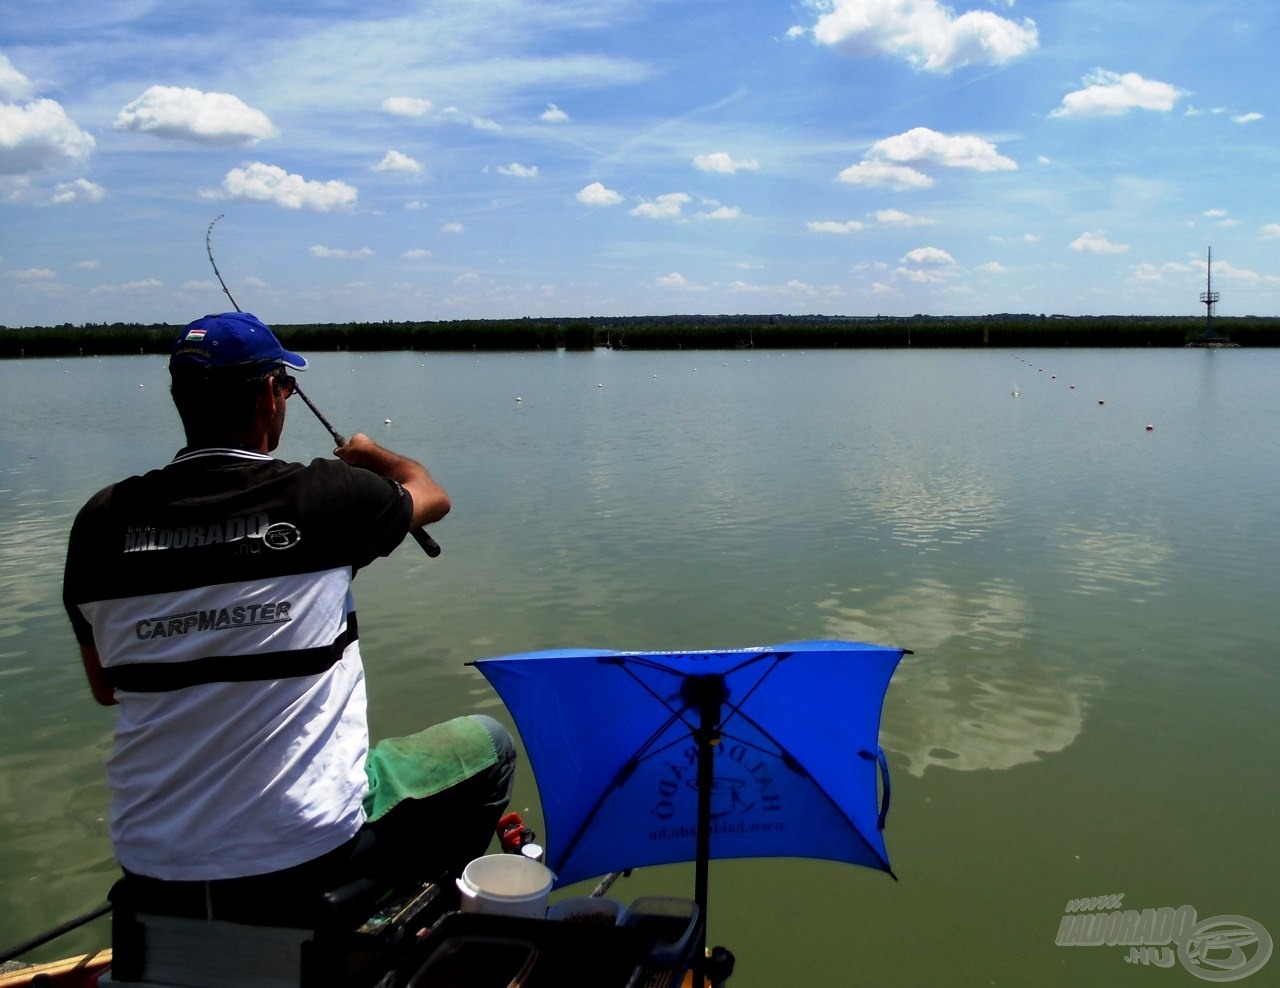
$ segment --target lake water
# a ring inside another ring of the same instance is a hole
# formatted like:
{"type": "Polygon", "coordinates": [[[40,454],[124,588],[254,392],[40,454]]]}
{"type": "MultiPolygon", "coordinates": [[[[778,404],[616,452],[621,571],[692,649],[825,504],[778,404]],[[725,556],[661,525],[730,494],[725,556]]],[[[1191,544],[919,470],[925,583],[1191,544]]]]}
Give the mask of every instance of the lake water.
{"type": "MultiPolygon", "coordinates": [[[[1279,937],[1276,751],[1280,751],[1280,610],[1275,606],[1280,540],[1280,350],[711,352],[497,354],[318,354],[305,389],[340,431],[360,430],[426,463],[454,499],[454,512],[432,530],[445,552],[431,561],[411,541],[356,580],[374,736],[405,733],[465,710],[506,713],[467,660],[540,648],[721,648],[808,638],[871,640],[910,648],[889,689],[881,730],[895,785],[885,838],[899,882],[881,873],[816,861],[719,861],[711,866],[710,938],[738,955],[734,986],[1194,984],[1191,973],[1127,963],[1130,947],[1056,944],[1068,900],[1124,893],[1123,909],[1193,906],[1199,918],[1242,915],[1279,937]]],[[[166,461],[182,442],[160,357],[0,362],[0,947],[12,944],[100,903],[115,874],[105,830],[107,795],[101,774],[114,715],[91,703],[59,597],[66,533],[76,509],[99,486],[166,461]]],[[[305,460],[329,452],[328,435],[295,398],[280,455],[305,460]]],[[[672,866],[639,873],[614,888],[619,895],[692,894],[692,867],[672,866]]],[[[540,830],[536,788],[526,765],[514,805],[540,830]]],[[[36,956],[57,956],[106,938],[101,924],[36,956]]],[[[1247,982],[1280,984],[1280,959],[1247,982]]]]}

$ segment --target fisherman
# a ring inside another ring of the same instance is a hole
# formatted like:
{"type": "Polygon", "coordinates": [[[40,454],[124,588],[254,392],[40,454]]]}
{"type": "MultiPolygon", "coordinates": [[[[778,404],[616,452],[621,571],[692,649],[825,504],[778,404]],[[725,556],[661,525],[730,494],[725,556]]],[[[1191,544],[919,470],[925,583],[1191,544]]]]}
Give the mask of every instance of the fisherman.
{"type": "Polygon", "coordinates": [[[321,894],[363,877],[411,876],[424,882],[485,852],[509,800],[516,760],[512,740],[500,723],[482,715],[466,716],[369,748],[365,686],[351,583],[356,571],[394,550],[411,530],[445,517],[451,500],[423,466],[356,433],[327,458],[306,465],[273,459],[304,358],[284,348],[269,327],[247,312],[203,316],[182,329],[170,357],[171,392],[188,441],[168,465],[105,488],[78,513],[70,535],[63,596],[96,702],[117,706],[113,752],[106,764],[112,799],[109,834],[135,903],[147,911],[260,924],[313,925],[321,894]]]}

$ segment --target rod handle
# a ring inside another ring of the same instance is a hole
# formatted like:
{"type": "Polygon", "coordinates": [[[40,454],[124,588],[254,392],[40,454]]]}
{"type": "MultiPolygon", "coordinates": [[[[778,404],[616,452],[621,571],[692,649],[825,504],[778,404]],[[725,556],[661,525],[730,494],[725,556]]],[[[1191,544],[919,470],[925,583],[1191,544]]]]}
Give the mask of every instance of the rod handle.
{"type": "Polygon", "coordinates": [[[434,558],[439,556],[442,550],[439,544],[422,528],[411,529],[411,534],[429,557],[434,558]]]}

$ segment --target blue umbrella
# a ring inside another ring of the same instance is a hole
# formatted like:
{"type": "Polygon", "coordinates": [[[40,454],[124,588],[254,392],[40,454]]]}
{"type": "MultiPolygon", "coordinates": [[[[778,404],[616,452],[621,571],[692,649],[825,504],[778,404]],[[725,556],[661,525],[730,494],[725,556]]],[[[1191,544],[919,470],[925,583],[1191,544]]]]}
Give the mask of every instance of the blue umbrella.
{"type": "Polygon", "coordinates": [[[560,885],[639,866],[695,861],[695,899],[705,918],[709,859],[794,856],[848,862],[892,873],[882,835],[889,801],[889,775],[878,737],[883,696],[904,649],[870,644],[821,640],[712,652],[625,652],[572,649],[543,651],[479,660],[474,663],[502,697],[522,737],[540,791],[546,832],[547,862],[560,885]]]}

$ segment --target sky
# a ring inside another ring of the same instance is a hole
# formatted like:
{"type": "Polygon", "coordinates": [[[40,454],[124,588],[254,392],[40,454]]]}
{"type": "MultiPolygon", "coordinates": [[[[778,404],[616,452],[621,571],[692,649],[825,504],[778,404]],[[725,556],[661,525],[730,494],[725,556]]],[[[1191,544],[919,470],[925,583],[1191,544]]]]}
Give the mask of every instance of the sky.
{"type": "Polygon", "coordinates": [[[997,313],[1202,315],[1209,249],[1218,316],[1275,315],[1280,308],[1280,57],[1280,4],[1250,0],[555,0],[279,0],[270,4],[231,0],[0,0],[0,326],[130,322],[179,324],[230,307],[206,255],[211,222],[213,256],[236,304],[271,323],[685,314],[968,315],[997,313]]]}

